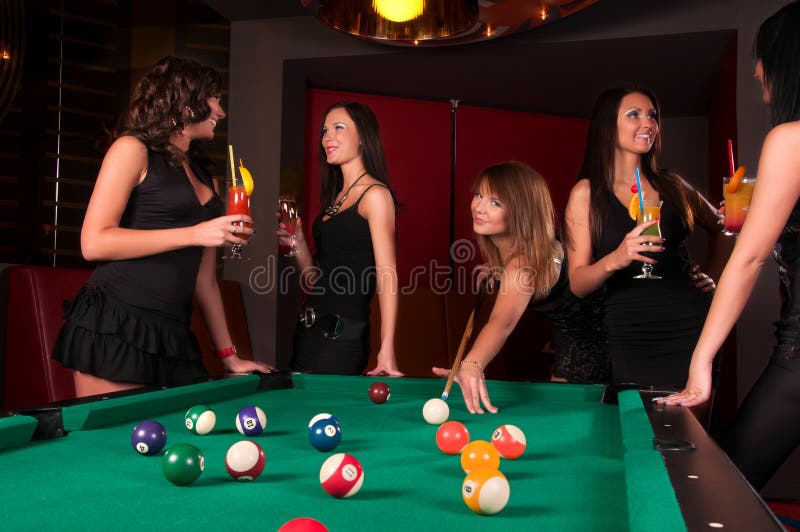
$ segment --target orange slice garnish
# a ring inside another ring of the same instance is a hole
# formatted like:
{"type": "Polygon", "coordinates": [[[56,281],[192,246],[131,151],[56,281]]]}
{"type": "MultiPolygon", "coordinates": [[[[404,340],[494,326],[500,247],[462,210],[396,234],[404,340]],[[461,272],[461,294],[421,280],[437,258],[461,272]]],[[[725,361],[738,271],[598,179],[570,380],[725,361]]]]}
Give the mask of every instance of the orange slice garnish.
{"type": "Polygon", "coordinates": [[[726,191],[731,194],[735,193],[739,186],[746,171],[746,169],[744,166],[740,166],[734,173],[727,185],[726,191]]]}
{"type": "Polygon", "coordinates": [[[634,220],[637,220],[639,212],[640,207],[639,202],[639,198],[638,194],[633,194],[629,200],[628,209],[629,216],[634,220]]]}

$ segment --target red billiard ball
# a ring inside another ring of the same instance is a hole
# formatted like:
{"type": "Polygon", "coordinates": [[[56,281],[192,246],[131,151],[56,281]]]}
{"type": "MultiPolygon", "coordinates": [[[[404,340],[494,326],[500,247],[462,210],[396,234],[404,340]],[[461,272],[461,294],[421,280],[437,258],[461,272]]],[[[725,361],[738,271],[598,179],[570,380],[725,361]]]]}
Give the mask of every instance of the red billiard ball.
{"type": "Polygon", "coordinates": [[[469,443],[469,433],[466,427],[461,423],[457,421],[447,421],[438,428],[436,434],[436,442],[438,447],[443,453],[451,455],[459,454],[464,447],[469,443]]]}
{"type": "Polygon", "coordinates": [[[375,382],[370,386],[368,391],[370,399],[376,404],[380,404],[385,403],[389,399],[390,395],[390,389],[388,385],[382,382],[375,382]]]}
{"type": "Polygon", "coordinates": [[[522,455],[526,447],[526,438],[521,429],[514,425],[507,424],[499,427],[492,433],[491,444],[504,459],[515,459],[522,455]]]}
{"type": "Polygon", "coordinates": [[[278,532],[328,532],[328,528],[326,527],[320,522],[314,519],[306,517],[299,517],[291,520],[283,524],[278,530],[278,532]]]}
{"type": "Polygon", "coordinates": [[[258,444],[249,440],[241,440],[230,447],[226,453],[225,464],[228,473],[235,479],[243,481],[248,481],[257,478],[262,472],[265,466],[266,461],[266,457],[262,447],[258,444]]]}
{"type": "Polygon", "coordinates": [[[350,497],[359,491],[364,481],[364,474],[363,469],[359,461],[349,454],[339,453],[328,458],[321,467],[319,477],[321,485],[326,492],[336,498],[346,498],[350,497]]]}

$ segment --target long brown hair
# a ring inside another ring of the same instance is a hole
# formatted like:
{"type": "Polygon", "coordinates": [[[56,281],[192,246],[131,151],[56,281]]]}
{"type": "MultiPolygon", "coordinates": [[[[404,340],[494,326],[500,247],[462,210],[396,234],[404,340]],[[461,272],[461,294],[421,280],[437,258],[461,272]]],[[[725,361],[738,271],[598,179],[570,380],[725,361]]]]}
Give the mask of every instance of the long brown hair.
{"type": "Polygon", "coordinates": [[[530,276],[525,281],[532,291],[534,301],[547,296],[552,285],[553,259],[559,255],[559,246],[555,234],[555,216],[552,202],[547,184],[541,175],[525,163],[514,161],[489,166],[481,173],[474,183],[472,192],[478,192],[484,183],[500,201],[504,208],[508,232],[512,242],[511,251],[507,256],[503,256],[490,236],[476,235],[478,245],[484,258],[493,272],[501,270],[511,259],[518,258],[530,276]]]}
{"type": "MultiPolygon", "coordinates": [[[[121,124],[113,134],[115,138],[125,135],[131,135],[139,139],[151,150],[165,154],[173,166],[180,167],[183,156],[180,150],[169,142],[171,133],[178,131],[191,124],[201,122],[209,117],[211,110],[207,102],[207,98],[220,96],[222,81],[220,74],[212,68],[201,64],[195,61],[168,56],[157,62],[136,86],[130,107],[121,124]]],[[[197,142],[192,142],[190,149],[193,155],[198,154],[197,142]]]]}
{"type": "MultiPolygon", "coordinates": [[[[690,232],[694,227],[694,217],[685,193],[685,188],[675,173],[658,167],[657,160],[661,150],[661,110],[657,99],[651,91],[639,87],[627,88],[606,89],[598,98],[592,113],[583,162],[577,179],[588,179],[590,183],[590,200],[589,219],[593,249],[597,249],[609,208],[609,198],[613,193],[615,154],[617,143],[617,123],[620,105],[623,98],[629,94],[639,93],[649,98],[656,112],[656,118],[659,128],[659,132],[650,150],[641,156],[641,172],[658,192],[670,199],[680,213],[683,223],[690,232]]],[[[569,231],[565,231],[566,243],[571,241],[569,231]]]]}

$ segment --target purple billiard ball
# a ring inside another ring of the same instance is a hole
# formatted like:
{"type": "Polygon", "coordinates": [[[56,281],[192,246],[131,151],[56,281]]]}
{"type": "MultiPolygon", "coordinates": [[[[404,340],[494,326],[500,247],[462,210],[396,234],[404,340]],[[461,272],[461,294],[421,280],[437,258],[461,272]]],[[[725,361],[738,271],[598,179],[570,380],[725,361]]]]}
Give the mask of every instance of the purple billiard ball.
{"type": "Polygon", "coordinates": [[[133,430],[131,436],[131,443],[135,450],[140,454],[149,456],[159,454],[165,445],[167,440],[167,434],[163,425],[157,421],[149,420],[145,420],[136,425],[133,430]]]}

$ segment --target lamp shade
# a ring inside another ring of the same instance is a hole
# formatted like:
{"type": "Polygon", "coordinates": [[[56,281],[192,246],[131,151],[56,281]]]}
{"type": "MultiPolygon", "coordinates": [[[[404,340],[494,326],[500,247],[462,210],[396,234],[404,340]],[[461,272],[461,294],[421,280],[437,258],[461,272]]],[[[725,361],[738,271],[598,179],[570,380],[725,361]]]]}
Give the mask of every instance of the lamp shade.
{"type": "Polygon", "coordinates": [[[405,42],[410,43],[454,37],[479,28],[479,8],[477,0],[320,0],[319,17],[324,23],[333,28],[353,35],[370,39],[405,42]]]}

